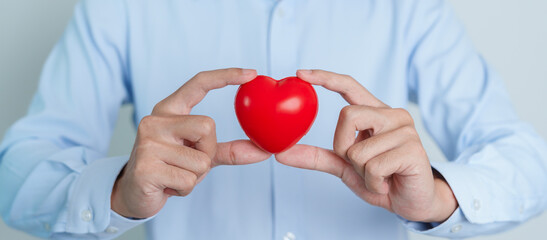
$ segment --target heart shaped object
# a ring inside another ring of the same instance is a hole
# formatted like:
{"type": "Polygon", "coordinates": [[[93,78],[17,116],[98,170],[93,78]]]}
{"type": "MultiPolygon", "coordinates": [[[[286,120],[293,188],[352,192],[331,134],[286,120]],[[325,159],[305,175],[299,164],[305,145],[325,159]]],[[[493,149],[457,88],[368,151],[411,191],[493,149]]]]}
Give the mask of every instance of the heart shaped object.
{"type": "Polygon", "coordinates": [[[296,77],[288,77],[278,81],[267,76],[259,75],[253,80],[240,86],[235,98],[235,111],[239,122],[246,135],[257,145],[263,149],[271,153],[279,153],[295,145],[309,130],[314,121],[318,111],[318,106],[317,95],[313,87],[308,83],[296,77]]]}

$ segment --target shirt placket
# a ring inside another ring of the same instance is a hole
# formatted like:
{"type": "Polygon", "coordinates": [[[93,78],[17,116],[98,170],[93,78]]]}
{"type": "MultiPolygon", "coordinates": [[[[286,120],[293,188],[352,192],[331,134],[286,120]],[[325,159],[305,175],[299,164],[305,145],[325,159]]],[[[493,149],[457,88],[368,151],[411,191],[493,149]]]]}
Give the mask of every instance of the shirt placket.
{"type": "MultiPolygon", "coordinates": [[[[272,10],[270,18],[270,26],[268,40],[268,63],[268,74],[272,77],[278,80],[289,76],[294,76],[298,66],[297,35],[297,17],[295,14],[295,1],[287,0],[281,0],[276,2],[272,10]]],[[[298,176],[295,169],[291,169],[275,161],[275,158],[272,162],[273,218],[273,239],[278,240],[291,240],[302,239],[299,234],[298,229],[299,214],[297,213],[300,194],[298,189],[300,185],[299,181],[294,181],[298,176]]]]}

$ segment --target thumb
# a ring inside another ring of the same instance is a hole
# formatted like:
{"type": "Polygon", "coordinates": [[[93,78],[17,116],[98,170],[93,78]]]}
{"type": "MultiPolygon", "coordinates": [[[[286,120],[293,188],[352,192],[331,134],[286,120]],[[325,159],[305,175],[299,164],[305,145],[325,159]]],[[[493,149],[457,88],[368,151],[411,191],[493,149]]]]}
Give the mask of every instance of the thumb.
{"type": "Polygon", "coordinates": [[[313,146],[307,145],[297,144],[286,151],[276,154],[275,157],[277,161],[285,165],[300,168],[325,172],[336,176],[342,179],[345,169],[351,167],[346,161],[336,155],[333,151],[313,146]]]}
{"type": "Polygon", "coordinates": [[[262,150],[249,140],[237,140],[228,142],[218,143],[215,158],[213,159],[212,166],[213,167],[221,165],[242,165],[256,163],[263,161],[269,158],[272,154],[262,150]]]}
{"type": "Polygon", "coordinates": [[[350,164],[343,159],[337,156],[333,151],[313,146],[305,145],[296,145],[286,151],[275,155],[277,161],[283,164],[294,167],[325,172],[337,176],[358,196],[367,202],[376,206],[380,206],[389,209],[385,204],[388,200],[387,195],[381,194],[375,194],[367,190],[364,180],[360,176],[353,168],[350,164]]]}

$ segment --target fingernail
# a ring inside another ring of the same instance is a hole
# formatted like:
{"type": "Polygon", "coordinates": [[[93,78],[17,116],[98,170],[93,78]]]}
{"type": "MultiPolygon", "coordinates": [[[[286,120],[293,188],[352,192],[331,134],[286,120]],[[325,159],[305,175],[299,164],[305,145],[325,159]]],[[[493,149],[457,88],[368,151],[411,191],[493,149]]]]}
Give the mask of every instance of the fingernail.
{"type": "Polygon", "coordinates": [[[256,70],[254,69],[242,69],[242,74],[245,76],[256,75],[256,70]]]}
{"type": "Polygon", "coordinates": [[[302,74],[311,74],[312,72],[312,70],[306,69],[300,69],[296,71],[302,74]]]}

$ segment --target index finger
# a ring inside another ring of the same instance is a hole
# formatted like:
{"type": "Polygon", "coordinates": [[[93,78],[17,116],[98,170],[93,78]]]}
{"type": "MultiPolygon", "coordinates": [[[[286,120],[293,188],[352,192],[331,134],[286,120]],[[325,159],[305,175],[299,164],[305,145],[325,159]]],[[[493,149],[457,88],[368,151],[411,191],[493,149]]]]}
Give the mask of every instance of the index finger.
{"type": "Polygon", "coordinates": [[[189,80],[177,90],[169,96],[156,105],[153,111],[153,114],[168,114],[185,115],[190,113],[191,109],[203,99],[210,90],[221,88],[230,85],[240,85],[250,81],[257,76],[257,71],[252,69],[230,68],[215,70],[201,72],[197,74],[189,80]]]}
{"type": "Polygon", "coordinates": [[[337,92],[351,105],[363,105],[375,107],[389,107],[377,98],[358,82],[350,76],[322,70],[297,70],[297,77],[312,84],[322,86],[329,90],[337,92]]]}

